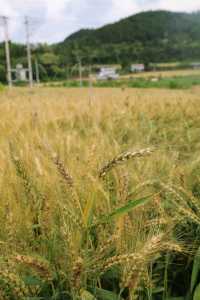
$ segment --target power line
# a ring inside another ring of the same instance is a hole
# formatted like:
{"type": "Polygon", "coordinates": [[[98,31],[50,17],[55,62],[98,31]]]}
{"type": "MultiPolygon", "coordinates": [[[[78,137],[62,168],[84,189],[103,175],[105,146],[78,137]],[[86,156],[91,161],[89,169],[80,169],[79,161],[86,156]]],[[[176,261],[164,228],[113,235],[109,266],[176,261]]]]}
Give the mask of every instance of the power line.
{"type": "MultiPolygon", "coordinates": [[[[63,17],[58,20],[67,23],[76,24],[74,25],[79,25],[85,28],[85,27],[94,28],[101,26],[103,25],[101,23],[95,24],[88,23],[83,23],[78,21],[77,18],[69,17],[63,17]]],[[[40,24],[42,25],[46,23],[44,22],[49,22],[54,23],[58,21],[57,18],[49,16],[44,16],[40,17],[36,16],[29,17],[29,23],[40,24]]],[[[14,22],[22,20],[22,23],[24,19],[24,15],[10,15],[8,16],[11,22],[14,22]]]]}
{"type": "MultiPolygon", "coordinates": [[[[57,26],[60,23],[71,24],[72,28],[71,28],[70,32],[66,33],[66,36],[70,36],[74,32],[80,28],[94,28],[98,25],[95,26],[91,24],[84,24],[78,21],[77,18],[72,18],[74,17],[68,18],[62,17],[61,19],[57,20],[57,18],[49,16],[43,16],[45,17],[37,16],[29,16],[28,20],[29,22],[29,37],[33,37],[32,38],[33,43],[37,43],[37,34],[40,29],[38,28],[46,28],[51,26],[48,26],[52,24],[53,29],[53,25],[56,21],[57,26]]],[[[16,14],[16,15],[11,14],[8,18],[9,18],[9,22],[13,29],[17,26],[14,23],[16,23],[18,27],[24,23],[24,18],[25,17],[20,14],[16,14]],[[23,23],[22,21],[23,18],[23,23]]],[[[44,37],[44,42],[47,42],[44,37]]],[[[15,32],[15,29],[11,31],[15,32]]],[[[62,40],[62,37],[59,39],[62,40]]],[[[21,42],[21,38],[20,36],[20,40],[21,42]]],[[[41,38],[40,41],[42,43],[41,38]]],[[[17,41],[16,38],[15,41],[17,41]]]]}

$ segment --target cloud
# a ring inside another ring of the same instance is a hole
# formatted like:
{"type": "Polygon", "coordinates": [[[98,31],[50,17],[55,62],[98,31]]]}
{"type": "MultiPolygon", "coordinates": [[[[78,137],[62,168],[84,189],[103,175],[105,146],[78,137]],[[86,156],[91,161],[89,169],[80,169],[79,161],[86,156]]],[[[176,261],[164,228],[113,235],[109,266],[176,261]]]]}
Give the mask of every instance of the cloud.
{"type": "Polygon", "coordinates": [[[129,0],[123,0],[121,1],[115,0],[112,1],[113,5],[112,9],[110,12],[110,19],[114,19],[112,20],[115,21],[126,16],[132,15],[133,14],[138,11],[139,11],[139,6],[137,3],[137,1],[129,0]]]}
{"type": "Polygon", "coordinates": [[[200,4],[199,0],[185,0],[177,1],[179,0],[173,1],[175,0],[168,0],[167,2],[164,0],[160,0],[162,1],[158,1],[157,6],[158,8],[165,9],[169,9],[175,11],[186,11],[190,12],[198,10],[200,10],[200,4]]]}
{"type": "MultiPolygon", "coordinates": [[[[92,28],[97,27],[112,21],[113,7],[113,0],[65,0],[67,1],[60,0],[56,0],[56,6],[52,5],[52,1],[46,0],[47,8],[47,13],[46,22],[34,35],[34,39],[45,40],[45,36],[47,36],[47,32],[49,32],[49,41],[60,41],[64,39],[68,35],[72,33],[81,28],[92,28]]],[[[116,20],[118,19],[116,16],[116,20]]]]}
{"type": "MultiPolygon", "coordinates": [[[[45,24],[47,1],[43,3],[43,2],[36,0],[34,1],[30,0],[26,0],[26,2],[22,0],[0,0],[1,10],[1,15],[9,16],[9,32],[10,38],[21,42],[25,42],[25,28],[24,26],[25,16],[30,16],[30,32],[33,33],[39,27],[45,24]]],[[[0,40],[2,40],[4,36],[3,29],[1,25],[0,30],[0,40]]]]}
{"type": "MultiPolygon", "coordinates": [[[[191,11],[200,10],[200,0],[126,0],[41,0],[0,0],[1,13],[10,17],[9,27],[12,40],[23,42],[25,41],[24,15],[30,16],[31,30],[31,38],[33,42],[55,42],[63,40],[67,36],[80,28],[97,27],[101,26],[107,23],[113,22],[125,17],[144,10],[166,9],[174,11],[191,11]]],[[[0,29],[0,40],[3,40],[3,31],[1,26],[0,29]]]]}
{"type": "Polygon", "coordinates": [[[66,15],[68,14],[67,13],[75,18],[76,22],[88,25],[91,24],[91,26],[97,26],[98,24],[102,24],[103,22],[107,22],[109,19],[110,11],[112,11],[113,7],[113,0],[89,0],[85,1],[79,0],[73,0],[75,1],[70,1],[66,7],[66,15]]]}

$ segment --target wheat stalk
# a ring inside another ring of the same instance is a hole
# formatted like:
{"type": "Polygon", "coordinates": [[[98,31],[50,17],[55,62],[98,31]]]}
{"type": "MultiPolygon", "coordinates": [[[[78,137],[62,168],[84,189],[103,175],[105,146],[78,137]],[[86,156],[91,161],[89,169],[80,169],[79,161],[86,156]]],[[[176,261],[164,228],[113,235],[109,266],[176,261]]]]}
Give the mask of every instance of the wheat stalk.
{"type": "Polygon", "coordinates": [[[148,155],[149,155],[155,150],[152,148],[145,148],[147,149],[142,149],[138,151],[132,151],[126,152],[121,154],[109,161],[101,168],[100,168],[99,172],[99,176],[100,178],[104,178],[107,173],[113,168],[117,165],[118,165],[131,159],[133,159],[137,157],[142,157],[148,155]]]}
{"type": "Polygon", "coordinates": [[[19,255],[19,254],[13,257],[13,259],[18,263],[25,265],[31,268],[38,274],[42,277],[46,279],[47,281],[51,281],[52,279],[52,272],[50,266],[50,264],[45,260],[38,257],[29,256],[25,255],[19,255]]]}
{"type": "Polygon", "coordinates": [[[63,179],[70,188],[72,188],[74,185],[73,179],[69,172],[64,165],[63,162],[62,162],[57,154],[53,154],[52,157],[52,159],[57,168],[57,169],[59,173],[62,177],[63,179]]]}

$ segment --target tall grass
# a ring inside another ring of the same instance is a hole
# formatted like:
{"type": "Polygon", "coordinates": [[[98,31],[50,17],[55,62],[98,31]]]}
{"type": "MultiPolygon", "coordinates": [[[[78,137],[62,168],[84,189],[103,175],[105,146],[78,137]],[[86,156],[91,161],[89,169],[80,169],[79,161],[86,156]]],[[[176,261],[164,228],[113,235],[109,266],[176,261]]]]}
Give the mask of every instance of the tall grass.
{"type": "Polygon", "coordinates": [[[200,207],[199,200],[200,195],[199,126],[200,108],[198,104],[199,96],[199,88],[192,91],[143,90],[115,89],[94,89],[92,102],[86,89],[50,89],[5,91],[1,94],[0,107],[1,118],[0,125],[0,193],[1,197],[0,212],[0,299],[103,299],[174,299],[171,297],[191,297],[198,284],[198,268],[192,273],[193,258],[199,246],[200,207]]]}

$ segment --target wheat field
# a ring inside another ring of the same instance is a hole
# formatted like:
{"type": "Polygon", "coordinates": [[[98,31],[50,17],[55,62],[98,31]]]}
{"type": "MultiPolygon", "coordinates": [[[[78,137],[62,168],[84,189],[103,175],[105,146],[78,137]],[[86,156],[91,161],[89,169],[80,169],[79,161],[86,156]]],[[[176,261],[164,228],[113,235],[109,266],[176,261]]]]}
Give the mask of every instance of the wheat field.
{"type": "MultiPolygon", "coordinates": [[[[0,225],[0,300],[38,299],[125,300],[141,299],[154,300],[181,299],[190,290],[190,278],[194,255],[200,244],[198,233],[200,222],[200,161],[199,157],[200,139],[200,121],[199,88],[183,91],[144,89],[90,89],[40,88],[36,89],[16,88],[11,91],[7,90],[1,92],[0,97],[0,225]]],[[[193,277],[193,291],[195,286],[193,277]]]]}

